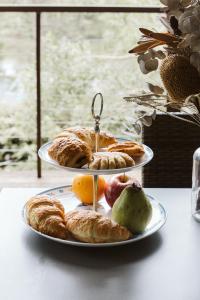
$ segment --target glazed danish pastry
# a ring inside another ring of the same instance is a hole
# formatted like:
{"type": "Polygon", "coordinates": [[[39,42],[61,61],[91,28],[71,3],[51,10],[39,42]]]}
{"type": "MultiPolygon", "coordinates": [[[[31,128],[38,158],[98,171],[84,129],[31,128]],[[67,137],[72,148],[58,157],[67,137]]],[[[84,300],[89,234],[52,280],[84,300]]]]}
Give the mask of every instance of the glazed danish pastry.
{"type": "Polygon", "coordinates": [[[129,239],[131,237],[131,233],[124,227],[116,223],[110,219],[94,211],[86,210],[73,210],[65,214],[65,218],[67,230],[71,233],[73,237],[80,241],[92,243],[104,243],[121,241],[129,239]]]}
{"type": "Polygon", "coordinates": [[[58,238],[63,239],[67,239],[67,233],[65,221],[64,216],[64,208],[62,204],[58,200],[49,198],[48,196],[35,196],[28,200],[25,206],[26,212],[26,216],[28,224],[36,230],[48,235],[58,238]]]}
{"type": "Polygon", "coordinates": [[[128,155],[134,159],[134,158],[138,158],[144,155],[144,147],[141,145],[135,142],[129,141],[121,143],[116,143],[112,145],[108,146],[107,150],[110,152],[120,152],[128,154],[128,155]]]}
{"type": "Polygon", "coordinates": [[[97,152],[93,154],[93,160],[90,164],[89,162],[89,168],[92,169],[98,170],[109,169],[114,169],[130,167],[134,165],[135,163],[133,159],[128,155],[124,153],[118,152],[97,152]]]}

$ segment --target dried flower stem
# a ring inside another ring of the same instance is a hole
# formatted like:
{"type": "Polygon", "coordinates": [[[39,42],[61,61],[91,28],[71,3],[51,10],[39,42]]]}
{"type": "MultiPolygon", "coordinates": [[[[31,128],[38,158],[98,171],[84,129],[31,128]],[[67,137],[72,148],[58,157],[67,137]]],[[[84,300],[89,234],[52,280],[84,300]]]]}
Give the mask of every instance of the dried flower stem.
{"type": "Polygon", "coordinates": [[[198,119],[197,121],[194,116],[194,115],[187,113],[189,112],[184,112],[186,113],[196,121],[189,120],[183,117],[178,116],[174,114],[168,112],[160,108],[158,103],[153,103],[153,104],[148,101],[149,102],[143,102],[139,99],[137,99],[134,97],[124,97],[124,100],[128,102],[134,102],[140,105],[142,105],[151,108],[156,109],[156,110],[165,114],[176,119],[181,120],[183,121],[197,126],[200,127],[200,123],[198,119]]]}
{"type": "Polygon", "coordinates": [[[195,114],[192,114],[188,112],[186,112],[182,107],[182,112],[186,113],[187,114],[193,119],[200,125],[200,116],[194,113],[195,114]]]}
{"type": "MultiPolygon", "coordinates": [[[[193,107],[192,105],[183,105],[183,106],[179,104],[181,103],[177,102],[177,108],[182,112],[186,114],[196,121],[200,126],[200,116],[193,107]],[[184,107],[189,109],[189,110],[194,112],[192,113],[191,113],[188,111],[186,111],[183,109],[184,107]]],[[[169,102],[164,105],[166,106],[170,106],[171,104],[171,102],[169,102]]]]}

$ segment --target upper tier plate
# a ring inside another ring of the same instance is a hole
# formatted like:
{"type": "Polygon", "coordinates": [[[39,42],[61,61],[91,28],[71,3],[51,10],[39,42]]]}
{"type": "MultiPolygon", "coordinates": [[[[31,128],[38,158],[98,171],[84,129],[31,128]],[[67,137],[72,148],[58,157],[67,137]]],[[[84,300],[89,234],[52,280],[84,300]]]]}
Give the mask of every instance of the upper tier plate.
{"type": "MultiPolygon", "coordinates": [[[[38,152],[39,157],[43,160],[47,162],[56,167],[64,169],[71,172],[95,175],[100,175],[104,174],[105,175],[121,173],[128,172],[136,168],[142,167],[143,166],[147,164],[153,157],[153,151],[147,146],[143,144],[144,149],[145,153],[140,159],[135,160],[135,165],[131,167],[116,169],[96,170],[94,170],[86,168],[72,168],[59,165],[57,161],[51,159],[48,153],[48,150],[52,143],[53,142],[49,142],[43,145],[42,145],[38,152]]],[[[118,140],[121,141],[123,140],[118,140]]]]}

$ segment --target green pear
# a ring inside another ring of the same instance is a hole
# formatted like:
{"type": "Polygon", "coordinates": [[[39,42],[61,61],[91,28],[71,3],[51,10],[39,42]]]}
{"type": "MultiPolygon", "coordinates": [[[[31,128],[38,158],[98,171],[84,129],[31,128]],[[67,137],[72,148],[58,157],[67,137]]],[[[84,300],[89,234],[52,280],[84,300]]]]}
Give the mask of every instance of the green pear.
{"type": "Polygon", "coordinates": [[[128,229],[133,233],[139,233],[144,231],[152,216],[152,208],[151,204],[141,187],[127,186],[122,192],[118,198],[115,202],[112,209],[112,219],[117,223],[124,226],[128,229]]]}

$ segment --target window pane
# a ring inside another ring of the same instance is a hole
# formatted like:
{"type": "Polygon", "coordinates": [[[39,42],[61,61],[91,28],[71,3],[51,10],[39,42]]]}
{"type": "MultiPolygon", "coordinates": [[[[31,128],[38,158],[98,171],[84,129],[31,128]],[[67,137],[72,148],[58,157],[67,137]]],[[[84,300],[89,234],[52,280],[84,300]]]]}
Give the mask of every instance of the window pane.
{"type": "Polygon", "coordinates": [[[0,20],[0,93],[0,143],[0,164],[4,169],[7,164],[6,169],[19,168],[36,168],[35,162],[36,160],[35,153],[35,135],[36,131],[35,98],[35,32],[34,28],[35,24],[35,16],[21,13],[2,13],[0,20]]]}
{"type": "MultiPolygon", "coordinates": [[[[136,43],[139,36],[138,27],[140,26],[141,14],[70,14],[66,15],[57,13],[53,14],[44,14],[42,19],[43,29],[43,129],[44,138],[48,138],[53,136],[63,127],[78,125],[93,126],[93,122],[90,111],[92,98],[98,92],[102,92],[104,97],[105,102],[102,123],[102,128],[107,129],[118,135],[123,135],[125,116],[132,116],[134,112],[131,104],[124,103],[123,96],[129,95],[133,91],[143,89],[146,81],[150,80],[153,84],[157,79],[156,74],[144,75],[140,72],[136,57],[127,53],[136,43]]],[[[143,26],[149,28],[158,28],[160,25],[158,20],[154,14],[144,14],[142,20],[143,26]]]]}
{"type": "MultiPolygon", "coordinates": [[[[123,97],[136,90],[144,89],[145,81],[155,83],[156,75],[144,76],[139,69],[136,57],[127,53],[135,45],[139,36],[138,28],[141,24],[141,14],[116,14],[44,13],[42,17],[42,122],[42,129],[43,143],[51,138],[64,127],[77,125],[86,126],[94,126],[90,111],[91,101],[95,93],[99,91],[103,93],[105,102],[101,128],[109,130],[118,135],[123,135],[125,116],[132,116],[134,112],[132,106],[123,102],[123,97]]],[[[36,147],[35,143],[36,131],[36,114],[35,53],[35,14],[17,13],[2,13],[0,21],[1,28],[0,35],[1,40],[0,47],[0,89],[1,93],[0,104],[1,112],[0,121],[0,164],[8,160],[8,167],[0,167],[2,171],[27,169],[36,173],[36,147]]],[[[152,29],[160,28],[160,24],[156,14],[142,14],[142,26],[152,29]]],[[[45,163],[44,168],[50,168],[45,163]]]]}

